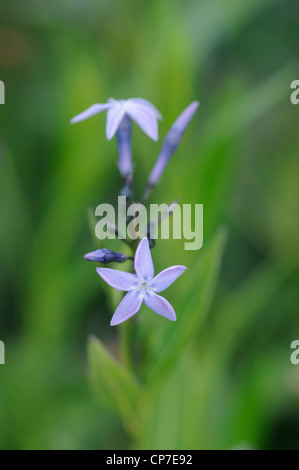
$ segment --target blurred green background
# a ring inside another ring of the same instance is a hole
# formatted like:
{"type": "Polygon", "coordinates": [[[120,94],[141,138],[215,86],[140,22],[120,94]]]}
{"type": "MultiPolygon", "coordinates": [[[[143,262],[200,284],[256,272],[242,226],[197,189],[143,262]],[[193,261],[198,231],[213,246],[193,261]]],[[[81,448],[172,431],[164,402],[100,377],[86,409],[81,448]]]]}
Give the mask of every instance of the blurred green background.
{"type": "Polygon", "coordinates": [[[298,108],[290,103],[290,83],[298,78],[299,6],[297,0],[147,0],[100,0],[46,1],[30,0],[20,3],[12,0],[0,4],[0,78],[6,85],[5,105],[0,106],[0,338],[6,345],[6,364],[0,367],[0,449],[120,449],[133,448],[164,449],[299,448],[299,367],[290,363],[290,342],[299,338],[298,308],[299,212],[298,108]],[[109,326],[115,300],[111,291],[95,273],[95,264],[85,262],[82,255],[95,249],[88,212],[102,202],[115,202],[121,183],[117,170],[116,143],[105,140],[105,113],[72,127],[68,120],[95,102],[104,102],[111,96],[117,99],[140,96],[151,100],[162,113],[159,144],[152,141],[134,124],[133,147],[135,167],[134,188],[138,199],[169,126],[189,102],[199,99],[201,106],[151,198],[153,202],[204,203],[204,247],[198,252],[183,251],[183,241],[159,241],[152,254],[157,272],[172,264],[185,264],[189,269],[165,294],[177,312],[178,320],[174,325],[143,307],[135,339],[139,363],[137,399],[129,414],[121,409],[121,396],[110,404],[104,400],[100,358],[97,393],[90,386],[86,342],[91,334],[99,338],[114,356],[119,357],[120,330],[109,326]],[[138,426],[131,425],[138,414],[138,426]]]}

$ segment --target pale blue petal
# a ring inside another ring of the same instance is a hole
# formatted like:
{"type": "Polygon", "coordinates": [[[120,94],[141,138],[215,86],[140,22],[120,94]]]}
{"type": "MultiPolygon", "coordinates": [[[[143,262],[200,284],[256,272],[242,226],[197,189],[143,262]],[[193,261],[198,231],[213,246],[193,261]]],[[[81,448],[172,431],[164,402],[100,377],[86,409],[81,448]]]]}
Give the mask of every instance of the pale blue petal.
{"type": "Polygon", "coordinates": [[[107,268],[96,268],[97,272],[105,282],[117,290],[126,291],[133,289],[137,282],[137,278],[134,274],[121,271],[115,269],[107,268]]]}
{"type": "Polygon", "coordinates": [[[76,123],[84,120],[111,107],[111,104],[107,103],[105,104],[95,104],[88,108],[88,109],[77,115],[73,118],[71,120],[71,124],[76,123]]]}
{"type": "Polygon", "coordinates": [[[130,291],[125,295],[120,303],[117,308],[114,314],[110,323],[111,327],[117,325],[125,321],[131,317],[138,312],[141,306],[143,298],[138,292],[134,291],[130,291]]]}
{"type": "Polygon", "coordinates": [[[118,104],[114,104],[109,110],[107,114],[106,131],[107,139],[110,140],[115,134],[125,114],[125,112],[123,108],[118,104]]]}
{"type": "Polygon", "coordinates": [[[147,306],[149,308],[152,310],[156,313],[170,320],[175,321],[176,319],[176,315],[174,310],[170,303],[163,297],[158,295],[154,293],[147,293],[144,298],[144,302],[147,306]]]}
{"type": "Polygon", "coordinates": [[[155,277],[154,278],[151,283],[151,288],[152,288],[154,292],[161,292],[168,288],[187,268],[184,266],[176,265],[168,268],[162,271],[155,277]]]}
{"type": "Polygon", "coordinates": [[[154,112],[147,108],[138,105],[134,103],[129,100],[125,106],[126,113],[135,121],[146,134],[154,140],[158,140],[158,127],[157,118],[154,112]]]}
{"type": "Polygon", "coordinates": [[[148,280],[153,278],[154,274],[154,268],[150,250],[148,240],[145,236],[140,242],[137,248],[134,260],[134,265],[137,276],[143,279],[148,280]]]}
{"type": "Polygon", "coordinates": [[[147,109],[153,113],[156,117],[156,118],[160,120],[163,119],[161,114],[155,106],[147,100],[143,98],[132,98],[127,101],[130,101],[142,107],[147,109]]]}

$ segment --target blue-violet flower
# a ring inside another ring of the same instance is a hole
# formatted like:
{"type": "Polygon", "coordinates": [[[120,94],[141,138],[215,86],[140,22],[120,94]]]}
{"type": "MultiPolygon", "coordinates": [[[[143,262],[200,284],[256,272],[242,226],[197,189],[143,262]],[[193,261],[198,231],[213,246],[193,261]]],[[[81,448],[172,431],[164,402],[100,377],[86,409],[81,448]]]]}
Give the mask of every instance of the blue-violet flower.
{"type": "Polygon", "coordinates": [[[170,303],[163,297],[156,294],[168,288],[186,269],[186,266],[175,265],[164,270],[154,277],[154,268],[148,240],[145,236],[140,242],[137,248],[134,260],[134,266],[136,274],[129,273],[108,268],[97,268],[97,272],[106,283],[118,290],[127,292],[118,306],[111,320],[111,326],[117,325],[127,320],[138,312],[143,302],[152,310],[158,314],[167,318],[172,321],[176,321],[176,315],[174,310],[170,303]]]}
{"type": "Polygon", "coordinates": [[[114,135],[115,135],[124,116],[127,115],[138,124],[145,133],[154,140],[158,140],[158,127],[157,120],[163,118],[154,105],[145,99],[141,98],[133,98],[126,100],[117,100],[110,98],[106,104],[94,104],[86,110],[71,119],[71,123],[76,123],[84,120],[96,114],[108,109],[106,127],[106,134],[109,141],[114,135]]]}

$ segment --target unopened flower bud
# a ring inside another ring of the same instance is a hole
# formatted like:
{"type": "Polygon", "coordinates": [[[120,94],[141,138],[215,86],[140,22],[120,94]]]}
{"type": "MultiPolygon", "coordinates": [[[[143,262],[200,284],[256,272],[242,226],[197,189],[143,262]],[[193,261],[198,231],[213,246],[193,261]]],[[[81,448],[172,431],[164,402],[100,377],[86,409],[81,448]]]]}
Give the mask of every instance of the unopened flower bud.
{"type": "Polygon", "coordinates": [[[116,262],[121,263],[129,259],[129,257],[121,253],[114,252],[109,249],[105,248],[88,253],[83,257],[88,261],[92,261],[99,262],[103,264],[107,264],[111,262],[116,262]]]}
{"type": "Polygon", "coordinates": [[[160,153],[153,169],[150,175],[148,180],[147,185],[150,188],[154,187],[158,182],[161,177],[164,170],[169,160],[174,153],[177,148],[188,125],[195,113],[199,105],[200,104],[196,101],[190,104],[180,115],[176,120],[165,137],[163,145],[160,153]]]}

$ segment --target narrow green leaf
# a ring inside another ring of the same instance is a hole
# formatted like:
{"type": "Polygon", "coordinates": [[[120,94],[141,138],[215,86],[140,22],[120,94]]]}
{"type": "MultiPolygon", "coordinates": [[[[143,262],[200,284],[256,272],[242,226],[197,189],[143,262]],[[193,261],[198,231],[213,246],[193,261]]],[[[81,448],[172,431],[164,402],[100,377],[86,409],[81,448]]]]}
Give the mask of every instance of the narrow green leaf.
{"type": "Polygon", "coordinates": [[[108,406],[119,415],[123,422],[124,426],[129,433],[134,436],[138,433],[139,425],[139,417],[138,404],[140,387],[134,376],[118,362],[110,353],[100,340],[91,336],[88,347],[90,370],[90,374],[92,386],[95,393],[100,402],[108,406]]]}
{"type": "Polygon", "coordinates": [[[167,330],[167,335],[161,344],[158,357],[151,362],[156,365],[149,371],[148,380],[152,385],[158,383],[167,376],[187,345],[190,344],[198,332],[204,321],[212,299],[218,277],[219,269],[223,251],[226,232],[222,229],[220,229],[208,246],[204,248],[193,269],[192,283],[188,287],[186,291],[186,298],[187,306],[178,317],[175,325],[167,330]]]}

